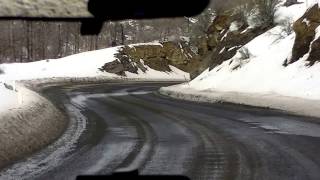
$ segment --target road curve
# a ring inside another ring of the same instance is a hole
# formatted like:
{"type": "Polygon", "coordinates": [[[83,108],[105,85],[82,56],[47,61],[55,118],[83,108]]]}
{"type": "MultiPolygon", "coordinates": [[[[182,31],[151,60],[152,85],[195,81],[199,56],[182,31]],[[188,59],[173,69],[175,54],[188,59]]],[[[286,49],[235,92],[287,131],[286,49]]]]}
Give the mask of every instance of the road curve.
{"type": "Polygon", "coordinates": [[[193,179],[260,180],[316,180],[320,179],[320,123],[319,119],[294,116],[278,111],[223,103],[217,104],[196,103],[170,99],[156,93],[157,89],[167,84],[146,83],[142,84],[131,84],[109,83],[110,84],[53,87],[44,91],[45,95],[70,117],[69,127],[63,136],[45,149],[5,169],[0,172],[0,179],[37,179],[41,180],[52,179],[73,179],[80,174],[102,174],[139,169],[141,174],[164,174],[185,175],[193,179]]]}

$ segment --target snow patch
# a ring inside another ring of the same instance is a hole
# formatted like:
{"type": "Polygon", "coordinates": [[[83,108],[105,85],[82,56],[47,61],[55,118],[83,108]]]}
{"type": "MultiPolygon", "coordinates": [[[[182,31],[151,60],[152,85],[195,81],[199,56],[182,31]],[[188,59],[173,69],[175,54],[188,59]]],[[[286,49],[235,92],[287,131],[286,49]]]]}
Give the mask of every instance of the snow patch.
{"type": "Polygon", "coordinates": [[[233,21],[230,26],[229,29],[231,32],[236,31],[239,29],[239,24],[237,23],[239,22],[233,21]]]}
{"type": "Polygon", "coordinates": [[[225,51],[225,47],[224,47],[220,50],[219,54],[223,53],[225,51]]]}
{"type": "Polygon", "coordinates": [[[140,43],[128,45],[131,49],[132,48],[139,46],[150,45],[160,46],[162,47],[164,46],[160,43],[158,42],[160,41],[152,41],[154,42],[144,43],[140,43]]]}
{"type": "Polygon", "coordinates": [[[315,31],[316,33],[314,40],[315,38],[315,40],[320,38],[320,26],[318,26],[315,31]]]}
{"type": "Polygon", "coordinates": [[[5,110],[15,107],[17,107],[19,104],[19,94],[15,90],[11,90],[5,87],[4,83],[0,83],[0,101],[1,99],[0,108],[0,113],[1,113],[5,110]]]}
{"type": "Polygon", "coordinates": [[[308,27],[310,25],[310,21],[305,18],[305,20],[304,18],[302,22],[306,24],[308,27]]]}

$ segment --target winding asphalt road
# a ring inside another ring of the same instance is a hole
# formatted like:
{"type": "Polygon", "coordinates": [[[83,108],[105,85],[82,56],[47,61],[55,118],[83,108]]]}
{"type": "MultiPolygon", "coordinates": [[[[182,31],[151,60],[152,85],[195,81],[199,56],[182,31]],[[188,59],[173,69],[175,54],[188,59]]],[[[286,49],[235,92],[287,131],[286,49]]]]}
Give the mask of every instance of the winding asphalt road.
{"type": "Polygon", "coordinates": [[[239,179],[248,180],[252,179],[259,180],[299,180],[320,180],[320,119],[294,116],[279,111],[222,103],[213,104],[197,103],[175,100],[164,97],[156,93],[158,88],[167,84],[156,84],[152,83],[134,84],[107,83],[109,84],[54,87],[48,89],[43,93],[50,99],[70,117],[70,124],[64,135],[52,145],[30,157],[0,172],[0,179],[49,179],[73,179],[80,174],[109,174],[113,172],[127,171],[138,169],[141,174],[164,174],[185,175],[193,179],[220,179],[235,180],[239,179]]]}

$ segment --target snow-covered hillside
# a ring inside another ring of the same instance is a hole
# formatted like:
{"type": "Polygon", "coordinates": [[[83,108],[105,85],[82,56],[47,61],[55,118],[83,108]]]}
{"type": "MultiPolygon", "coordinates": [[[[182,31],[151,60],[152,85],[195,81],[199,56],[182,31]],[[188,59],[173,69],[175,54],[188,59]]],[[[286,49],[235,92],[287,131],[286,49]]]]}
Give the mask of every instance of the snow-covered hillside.
{"type": "MultiPolygon", "coordinates": [[[[163,72],[154,70],[145,66],[147,70],[143,72],[139,69],[138,74],[127,72],[125,72],[126,76],[122,77],[114,74],[100,71],[99,69],[106,63],[116,60],[114,56],[118,51],[120,47],[115,47],[113,48],[109,48],[93,51],[73,55],[59,59],[51,59],[28,63],[0,64],[1,73],[0,74],[0,110],[3,110],[14,107],[19,104],[18,92],[15,91],[15,82],[21,80],[47,79],[54,78],[75,78],[98,77],[109,79],[120,79],[151,80],[162,80],[183,81],[189,79],[189,74],[182,71],[170,65],[172,72],[163,72]],[[12,91],[4,87],[4,83],[14,87],[12,91]]],[[[137,46],[142,44],[138,44],[137,46]]]]}
{"type": "Polygon", "coordinates": [[[305,60],[308,54],[296,62],[287,66],[283,66],[285,59],[290,58],[295,38],[295,33],[286,31],[284,25],[280,23],[286,20],[291,24],[303,15],[307,9],[319,1],[316,0],[300,0],[301,4],[297,4],[287,7],[281,6],[276,13],[276,21],[280,24],[261,35],[257,37],[240,49],[234,57],[217,66],[211,70],[207,70],[190,82],[162,89],[183,93],[188,92],[201,93],[209,96],[215,92],[230,92],[254,94],[269,94],[320,100],[320,63],[317,63],[312,66],[306,66],[307,62],[305,60]]]}
{"type": "MultiPolygon", "coordinates": [[[[105,72],[101,72],[99,69],[106,63],[113,61],[116,59],[114,56],[118,51],[120,47],[116,47],[112,48],[109,48],[77,54],[66,57],[59,59],[51,59],[28,63],[0,64],[0,69],[5,73],[0,75],[0,81],[17,80],[24,80],[44,78],[63,77],[92,77],[101,76],[113,78],[119,77],[117,75],[105,72]]],[[[161,72],[153,70],[149,68],[145,73],[139,72],[138,74],[126,73],[126,78],[156,79],[171,80],[184,80],[189,78],[189,74],[171,66],[172,72],[161,72]]]]}

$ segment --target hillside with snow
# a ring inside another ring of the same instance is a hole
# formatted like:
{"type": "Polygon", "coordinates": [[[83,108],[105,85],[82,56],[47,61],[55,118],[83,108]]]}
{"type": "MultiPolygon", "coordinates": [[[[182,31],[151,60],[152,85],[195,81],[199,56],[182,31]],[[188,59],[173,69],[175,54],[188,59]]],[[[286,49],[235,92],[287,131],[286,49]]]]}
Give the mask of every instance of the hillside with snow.
{"type": "MultiPolygon", "coordinates": [[[[119,51],[120,46],[118,47],[108,48],[104,49],[86,52],[73,55],[58,59],[50,59],[39,61],[27,63],[0,64],[0,69],[4,72],[0,76],[0,82],[19,80],[26,80],[46,78],[80,77],[97,77],[116,78],[120,77],[111,73],[103,72],[99,69],[105,64],[112,61],[116,60],[115,54],[119,51]]],[[[174,67],[171,67],[171,71],[166,72],[162,72],[151,69],[146,66],[146,71],[135,74],[127,72],[124,78],[156,79],[163,80],[169,79],[174,80],[184,80],[188,78],[188,74],[174,67]]]]}
{"type": "MultiPolygon", "coordinates": [[[[19,107],[21,98],[20,92],[15,88],[16,82],[23,80],[38,80],[45,79],[49,80],[53,78],[62,80],[65,78],[101,78],[106,80],[119,79],[150,81],[184,81],[189,79],[189,74],[173,66],[169,66],[170,71],[158,71],[151,68],[146,65],[143,65],[144,71],[138,69],[137,73],[125,72],[125,74],[121,76],[116,74],[105,72],[100,69],[102,67],[107,63],[114,61],[117,61],[115,55],[121,47],[115,47],[81,53],[69,56],[59,59],[50,59],[27,63],[0,64],[1,73],[0,74],[0,111],[4,111],[11,108],[19,107]]],[[[144,44],[130,45],[133,47],[143,45],[156,44],[158,43],[150,43],[148,44],[144,44]]]]}
{"type": "MultiPolygon", "coordinates": [[[[226,93],[233,94],[235,99],[238,94],[256,95],[257,98],[264,96],[273,96],[276,100],[280,96],[287,97],[300,98],[314,100],[320,100],[320,63],[316,60],[314,64],[310,66],[307,60],[310,55],[312,45],[320,37],[320,26],[315,31],[315,35],[310,45],[310,50],[295,62],[285,65],[286,60],[291,58],[296,37],[296,33],[292,30],[286,30],[286,27],[282,24],[283,20],[287,20],[290,25],[297,21],[307,11],[312,7],[319,12],[319,7],[315,7],[318,1],[312,1],[300,0],[299,3],[287,7],[283,6],[279,7],[276,13],[276,19],[277,25],[266,32],[262,34],[243,46],[237,51],[236,55],[211,69],[206,70],[190,82],[170,87],[162,88],[162,92],[166,91],[180,94],[175,96],[183,97],[184,94],[199,96],[205,96],[209,98],[215,99],[219,93],[226,93]]],[[[306,18],[301,21],[308,27],[311,22],[306,18]]],[[[233,102],[237,102],[237,100],[229,100],[233,102]]],[[[242,101],[241,103],[247,104],[242,101]]]]}

